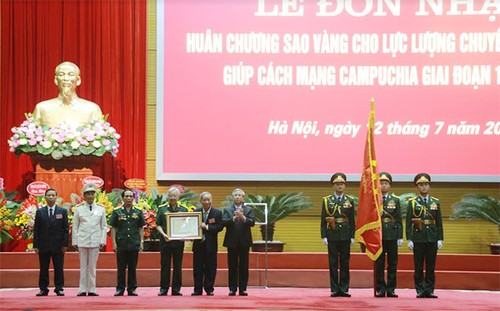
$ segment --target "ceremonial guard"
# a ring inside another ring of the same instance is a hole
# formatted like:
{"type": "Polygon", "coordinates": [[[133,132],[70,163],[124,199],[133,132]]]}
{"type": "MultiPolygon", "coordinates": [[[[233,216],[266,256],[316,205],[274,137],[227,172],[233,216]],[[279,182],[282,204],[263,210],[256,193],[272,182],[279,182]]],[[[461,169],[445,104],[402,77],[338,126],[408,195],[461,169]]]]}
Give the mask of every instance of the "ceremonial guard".
{"type": "Polygon", "coordinates": [[[402,237],[403,233],[400,201],[397,196],[388,193],[392,183],[392,176],[386,172],[380,172],[380,178],[383,207],[381,216],[382,226],[382,253],[378,258],[376,262],[376,297],[390,297],[394,298],[398,297],[395,291],[397,280],[398,246],[402,245],[403,241],[402,237]],[[387,255],[387,282],[385,281],[384,274],[386,258],[387,255]]]}
{"type": "Polygon", "coordinates": [[[110,220],[110,225],[112,226],[111,233],[113,244],[113,250],[116,254],[117,262],[117,284],[115,296],[123,296],[125,289],[125,275],[128,266],[127,292],[129,296],[137,296],[136,290],[137,284],[136,270],[139,251],[143,251],[143,241],[145,220],[142,211],[133,206],[134,198],[134,192],[128,189],[122,192],[122,197],[124,201],[124,205],[118,207],[114,210],[110,220]]]}
{"type": "Polygon", "coordinates": [[[438,249],[442,249],[443,232],[442,217],[439,199],[429,196],[431,177],[425,173],[419,173],[414,179],[419,195],[409,200],[407,209],[406,226],[406,235],[408,243],[408,249],[413,250],[414,258],[414,283],[417,294],[416,298],[438,298],[434,293],[435,281],[435,268],[437,253],[438,249]],[[425,263],[426,270],[425,273],[425,279],[423,268],[425,263]]]}
{"type": "Polygon", "coordinates": [[[334,194],[323,197],[321,220],[321,237],[324,244],[328,246],[330,278],[331,297],[352,297],[348,292],[350,279],[349,273],[350,247],[354,243],[355,225],[355,204],[352,197],[344,194],[347,179],[345,174],[341,173],[336,173],[330,178],[333,185],[334,194]],[[340,269],[340,279],[339,276],[339,267],[340,269]]]}

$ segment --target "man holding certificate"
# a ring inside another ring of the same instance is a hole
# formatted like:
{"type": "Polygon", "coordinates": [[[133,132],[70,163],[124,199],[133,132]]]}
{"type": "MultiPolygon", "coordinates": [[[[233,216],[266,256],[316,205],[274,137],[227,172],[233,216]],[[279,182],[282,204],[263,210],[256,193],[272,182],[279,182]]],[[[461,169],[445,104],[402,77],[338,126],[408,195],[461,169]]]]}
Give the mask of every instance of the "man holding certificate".
{"type": "Polygon", "coordinates": [[[249,272],[249,250],[252,243],[251,227],[255,226],[255,221],[253,212],[251,208],[243,204],[245,195],[243,189],[236,189],[232,191],[233,201],[233,205],[224,209],[223,214],[223,224],[226,228],[226,232],[223,245],[227,247],[228,265],[228,274],[229,296],[235,296],[238,288],[240,296],[248,296],[247,287],[249,272]]]}
{"type": "Polygon", "coordinates": [[[170,286],[170,272],[172,257],[173,259],[173,269],[172,292],[172,296],[183,296],[180,292],[182,285],[182,264],[184,245],[184,240],[170,240],[166,233],[168,225],[167,222],[167,213],[188,212],[187,208],[182,206],[178,205],[178,200],[180,196],[180,192],[176,187],[171,187],[168,191],[168,203],[161,206],[160,207],[157,213],[156,223],[158,231],[163,238],[160,238],[161,271],[160,291],[157,296],[166,296],[170,286]]]}

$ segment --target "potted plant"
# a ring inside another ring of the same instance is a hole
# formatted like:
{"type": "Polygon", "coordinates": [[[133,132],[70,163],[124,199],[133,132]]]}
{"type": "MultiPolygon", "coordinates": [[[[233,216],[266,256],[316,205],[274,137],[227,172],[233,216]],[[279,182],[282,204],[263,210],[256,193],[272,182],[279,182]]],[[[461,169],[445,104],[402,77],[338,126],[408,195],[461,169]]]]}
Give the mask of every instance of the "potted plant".
{"type": "MultiPolygon", "coordinates": [[[[252,251],[264,251],[267,243],[268,247],[268,251],[283,251],[283,247],[284,243],[280,241],[274,241],[274,232],[276,222],[291,214],[313,206],[309,197],[304,196],[302,192],[295,192],[291,193],[282,193],[276,196],[273,194],[269,194],[264,197],[259,195],[248,194],[245,199],[245,203],[267,203],[268,212],[267,225],[261,225],[260,228],[262,237],[262,241],[255,241],[252,247],[252,251]]],[[[264,209],[254,208],[253,210],[256,222],[265,223],[265,218],[264,209]]],[[[228,195],[226,203],[230,205],[232,201],[232,197],[228,195]]]]}
{"type": "MultiPolygon", "coordinates": [[[[488,195],[480,194],[467,194],[462,197],[460,201],[453,204],[452,207],[453,212],[450,216],[450,219],[454,220],[460,218],[465,218],[468,220],[481,219],[494,224],[497,225],[500,234],[500,201],[488,195]]],[[[491,254],[500,254],[500,243],[491,243],[490,248],[491,254]]]]}

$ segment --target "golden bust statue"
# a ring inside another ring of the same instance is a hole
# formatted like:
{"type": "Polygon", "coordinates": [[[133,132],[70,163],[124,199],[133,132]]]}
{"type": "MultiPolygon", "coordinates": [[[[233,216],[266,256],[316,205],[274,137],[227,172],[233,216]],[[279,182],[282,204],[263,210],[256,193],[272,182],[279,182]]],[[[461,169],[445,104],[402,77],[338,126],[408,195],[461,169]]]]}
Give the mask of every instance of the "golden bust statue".
{"type": "Polygon", "coordinates": [[[90,101],[78,97],[76,91],[77,86],[81,85],[80,70],[76,64],[69,62],[64,62],[56,66],[54,82],[59,87],[59,97],[40,102],[36,105],[33,114],[34,118],[44,125],[55,127],[61,123],[65,122],[76,128],[82,125],[88,124],[92,119],[102,119],[102,113],[100,107],[96,104],[90,101]]]}

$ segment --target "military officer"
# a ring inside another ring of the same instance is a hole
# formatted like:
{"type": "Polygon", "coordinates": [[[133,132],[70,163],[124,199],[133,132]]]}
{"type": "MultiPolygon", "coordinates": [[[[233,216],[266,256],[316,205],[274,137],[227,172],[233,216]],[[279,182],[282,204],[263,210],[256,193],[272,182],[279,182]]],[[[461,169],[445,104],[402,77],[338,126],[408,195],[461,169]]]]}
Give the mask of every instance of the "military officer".
{"type": "Polygon", "coordinates": [[[82,189],[85,202],[75,207],[73,216],[72,243],[78,251],[80,262],[80,274],[79,291],[77,296],[99,296],[96,292],[96,266],[99,254],[99,248],[104,248],[106,244],[107,232],[107,225],[105,207],[95,202],[95,194],[98,187],[93,183],[87,183],[82,189]]]}
{"type": "Polygon", "coordinates": [[[434,293],[435,281],[435,268],[437,253],[438,249],[442,248],[443,233],[442,218],[439,199],[429,196],[431,177],[426,173],[420,173],[415,176],[414,181],[419,194],[418,196],[409,200],[407,208],[406,227],[406,234],[408,242],[408,249],[413,250],[414,258],[414,283],[417,294],[416,298],[438,298],[434,293]],[[425,278],[423,270],[424,262],[426,267],[425,278]]]}
{"type": "Polygon", "coordinates": [[[133,206],[134,198],[134,194],[132,190],[127,189],[122,192],[122,196],[124,204],[118,207],[114,210],[110,220],[112,241],[113,241],[113,250],[116,254],[117,260],[117,286],[114,296],[123,296],[125,289],[125,277],[127,266],[128,268],[127,292],[129,296],[137,296],[136,290],[137,286],[136,269],[138,258],[138,254],[143,248],[143,240],[144,232],[143,227],[145,223],[143,212],[133,206]]]}
{"type": "Polygon", "coordinates": [[[177,203],[179,202],[180,192],[176,187],[172,187],[167,191],[168,199],[168,203],[161,206],[158,211],[156,221],[157,229],[161,236],[160,241],[161,271],[160,290],[157,296],[166,296],[170,286],[170,279],[171,263],[173,258],[172,291],[172,296],[182,296],[180,290],[182,286],[182,265],[184,246],[184,240],[170,240],[166,233],[168,225],[166,219],[166,213],[188,212],[187,208],[177,203]]]}
{"type": "Polygon", "coordinates": [[[376,297],[399,297],[395,292],[397,276],[398,250],[398,246],[402,245],[403,241],[402,236],[402,225],[400,199],[393,194],[388,194],[392,183],[392,176],[386,172],[379,173],[380,179],[383,207],[381,216],[382,226],[382,253],[376,261],[376,297]],[[387,282],[385,282],[384,273],[386,257],[387,255],[387,282]]]}
{"type": "Polygon", "coordinates": [[[328,246],[330,278],[331,297],[348,297],[352,296],[348,292],[350,279],[349,274],[350,248],[354,242],[355,226],[354,214],[355,204],[352,197],[344,194],[347,179],[345,174],[341,173],[335,173],[330,180],[333,185],[334,194],[323,197],[321,220],[321,237],[324,244],[328,246]],[[340,280],[339,277],[339,261],[340,263],[340,280]]]}

